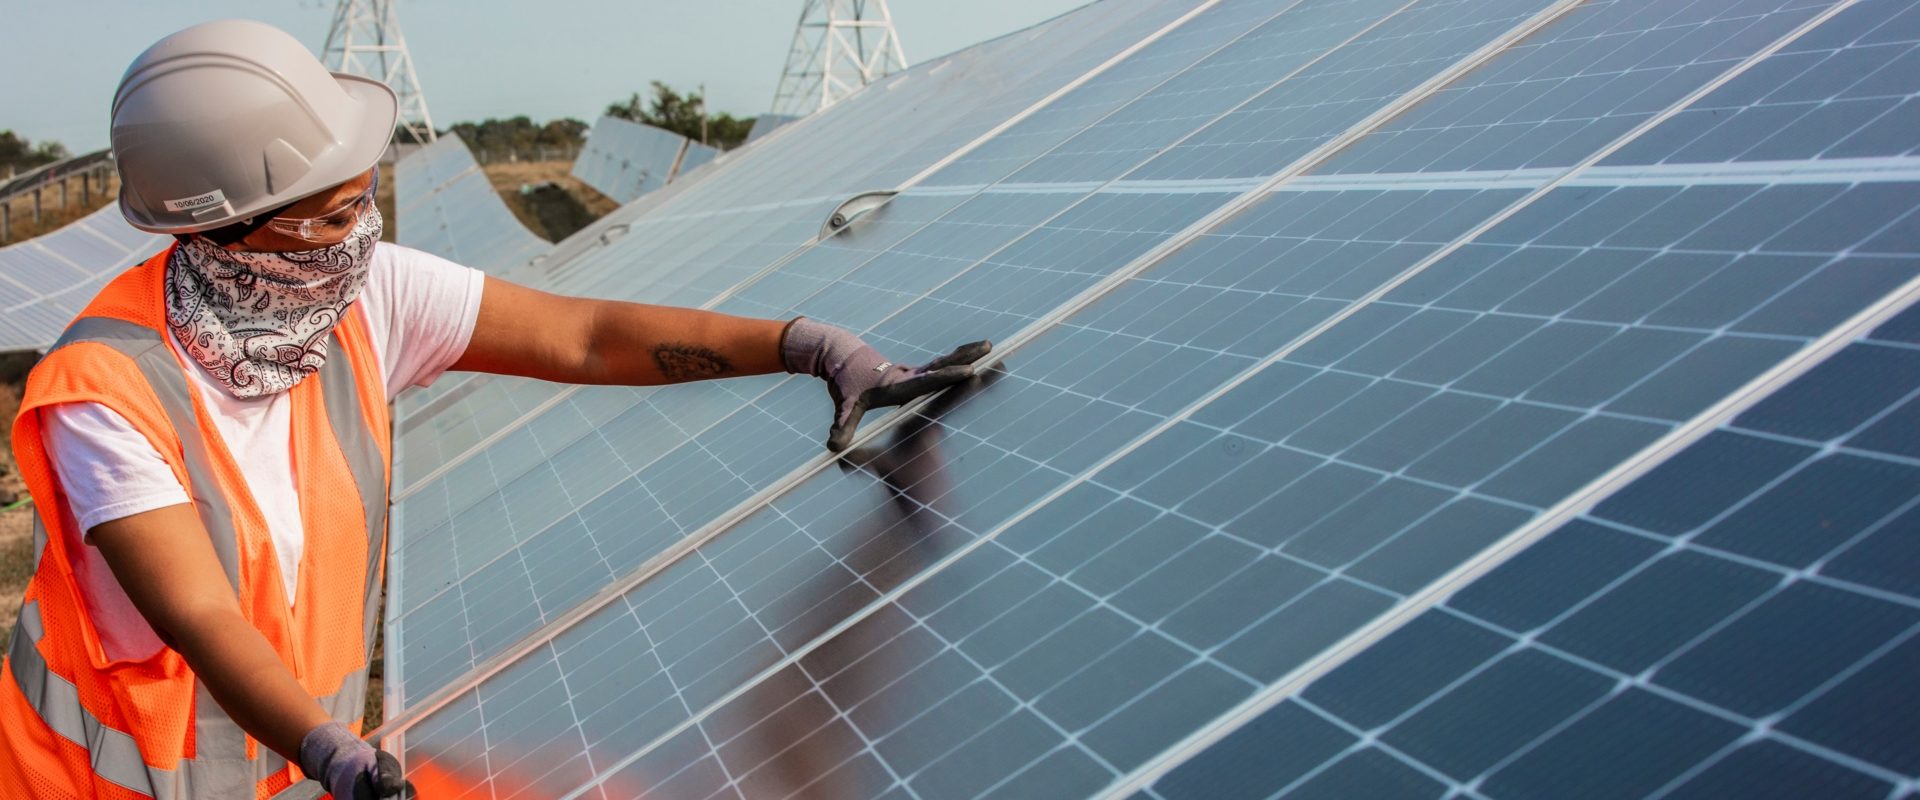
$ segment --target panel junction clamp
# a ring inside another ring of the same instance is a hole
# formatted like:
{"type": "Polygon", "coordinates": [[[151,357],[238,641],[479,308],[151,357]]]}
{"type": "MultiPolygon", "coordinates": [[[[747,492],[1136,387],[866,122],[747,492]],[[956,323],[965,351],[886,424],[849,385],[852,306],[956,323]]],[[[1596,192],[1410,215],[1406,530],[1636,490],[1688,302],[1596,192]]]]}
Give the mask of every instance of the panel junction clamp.
{"type": "Polygon", "coordinates": [[[820,231],[819,238],[823,240],[845,229],[860,217],[884,205],[899,193],[895,190],[867,191],[856,195],[841,204],[831,213],[820,231]]]}

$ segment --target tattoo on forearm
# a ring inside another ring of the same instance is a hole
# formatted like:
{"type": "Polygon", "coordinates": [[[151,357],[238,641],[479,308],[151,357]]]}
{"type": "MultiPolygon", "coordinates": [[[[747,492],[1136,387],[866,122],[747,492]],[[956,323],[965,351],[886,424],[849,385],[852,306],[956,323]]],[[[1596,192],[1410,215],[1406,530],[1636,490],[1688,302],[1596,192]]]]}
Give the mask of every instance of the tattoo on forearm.
{"type": "Polygon", "coordinates": [[[709,348],[672,342],[659,345],[653,351],[654,358],[662,374],[670,380],[679,381],[697,380],[715,377],[730,373],[734,368],[725,357],[709,348]]]}

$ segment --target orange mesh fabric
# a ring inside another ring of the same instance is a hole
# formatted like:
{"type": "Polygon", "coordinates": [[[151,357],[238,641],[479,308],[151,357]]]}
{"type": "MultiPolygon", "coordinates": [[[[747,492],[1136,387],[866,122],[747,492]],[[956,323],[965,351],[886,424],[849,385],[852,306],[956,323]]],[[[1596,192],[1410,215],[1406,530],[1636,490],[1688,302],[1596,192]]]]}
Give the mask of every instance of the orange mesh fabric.
{"type": "MultiPolygon", "coordinates": [[[[66,531],[64,514],[41,515],[49,536],[44,556],[28,586],[25,599],[37,603],[48,633],[38,646],[52,671],[76,685],[83,707],[104,724],[121,731],[145,730],[154,732],[155,748],[142,747],[142,756],[151,767],[170,768],[186,755],[183,744],[191,722],[192,683],[186,662],[169,648],[141,661],[108,662],[93,625],[84,612],[66,544],[80,540],[79,531],[66,531]]],[[[50,462],[42,446],[38,408],[62,402],[93,401],[118,410],[162,454],[184,486],[188,484],[180,444],[147,383],[126,378],[139,372],[127,357],[104,345],[82,342],[49,354],[30,374],[21,411],[14,421],[13,440],[16,461],[38,509],[57,509],[65,506],[50,462]]]]}
{"type": "MultiPolygon", "coordinates": [[[[320,380],[316,375],[293,388],[293,448],[306,539],[297,609],[290,614],[266,521],[196,391],[188,391],[201,433],[208,438],[209,467],[232,512],[240,561],[238,593],[242,612],[315,696],[334,693],[346,675],[365,666],[362,616],[367,570],[384,564],[384,552],[371,553],[360,494],[326,417],[320,380]]],[[[83,709],[107,726],[134,736],[144,762],[153,769],[174,770],[194,755],[193,712],[195,678],[182,657],[168,647],[141,661],[107,662],[73,578],[68,542],[77,542],[55,513],[43,517],[50,539],[25,596],[40,612],[46,633],[37,647],[51,672],[75,684],[83,709]]],[[[80,343],[57,350],[33,369],[14,429],[13,448],[37,510],[64,508],[64,499],[41,441],[38,408],[60,402],[91,401],[113,408],[144,434],[191,492],[182,445],[157,397],[130,358],[103,344],[80,343]]],[[[6,672],[0,679],[0,797],[113,798],[141,796],[95,777],[86,750],[49,730],[6,672]]],[[[165,335],[161,296],[165,251],[111,281],[80,316],[126,320],[165,335]]],[[[360,317],[350,314],[340,327],[341,351],[358,380],[358,406],[372,428],[385,468],[390,474],[390,443],[384,389],[360,317]]],[[[297,770],[290,767],[255,785],[256,796],[267,797],[296,781],[297,770]]],[[[248,755],[261,749],[249,738],[248,755]]]]}

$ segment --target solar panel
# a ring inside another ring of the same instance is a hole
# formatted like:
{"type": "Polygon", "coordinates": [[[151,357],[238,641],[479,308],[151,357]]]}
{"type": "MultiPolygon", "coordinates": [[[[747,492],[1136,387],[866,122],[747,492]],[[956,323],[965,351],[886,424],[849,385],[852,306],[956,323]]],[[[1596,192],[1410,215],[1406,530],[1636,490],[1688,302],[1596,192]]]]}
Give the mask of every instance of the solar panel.
{"type": "Polygon", "coordinates": [[[1911,790],[1915,767],[1896,743],[1917,625],[1911,542],[1917,313],[1920,199],[1912,129],[1878,126],[1913,101],[1920,17],[1899,1],[1108,2],[896,76],[622,214],[564,252],[555,287],[773,316],[801,313],[855,329],[895,358],[917,359],[984,335],[1000,341],[997,369],[973,386],[889,417],[846,459],[819,454],[823,405],[814,381],[773,376],[671,389],[549,390],[510,381],[469,381],[410,410],[397,430],[408,477],[397,497],[386,739],[416,774],[554,796],[899,796],[1556,795],[1734,791],[1741,783],[1911,790]],[[812,244],[807,230],[847,187],[905,186],[905,192],[847,235],[812,244]],[[951,113],[869,148],[878,120],[951,113]]]}
{"type": "MultiPolygon", "coordinates": [[[[1099,220],[1138,214],[1143,209],[1177,212],[1179,207],[1161,199],[1122,194],[1094,200],[1075,215],[1042,232],[1057,237],[1071,237],[1097,234],[1114,226],[1108,225],[1103,228],[1099,220]]],[[[717,485],[736,487],[732,494],[706,494],[685,498],[686,502],[697,503],[693,511],[677,515],[697,523],[734,501],[744,498],[746,491],[764,484],[770,475],[755,481],[742,482],[722,472],[713,476],[713,482],[717,485]]],[[[817,442],[810,436],[802,436],[795,426],[804,424],[799,415],[802,408],[810,415],[812,400],[805,405],[793,406],[785,415],[791,421],[779,423],[773,430],[779,430],[789,452],[803,453],[812,448],[817,448],[817,442]]],[[[1076,194],[1058,195],[1040,195],[1034,199],[1038,204],[1013,208],[1013,216],[1025,211],[1033,218],[1043,219],[1057,212],[1076,198],[1076,194]]],[[[459,500],[477,501],[487,490],[489,485],[500,486],[504,484],[485,480],[485,476],[461,473],[465,479],[450,481],[455,485],[466,487],[466,494],[456,500],[450,513],[460,511],[459,500]]],[[[668,458],[658,466],[661,471],[684,471],[690,458],[702,463],[699,459],[700,447],[696,446],[669,453],[668,458]]],[[[1191,218],[1209,209],[1218,202],[1218,196],[1201,195],[1168,198],[1174,203],[1185,203],[1193,208],[1190,212],[1184,212],[1191,218]]],[[[523,461],[531,451],[523,444],[519,446],[508,445],[503,441],[495,446],[510,458],[523,461]]],[[[936,261],[930,265],[937,269],[930,271],[924,268],[915,271],[924,278],[938,278],[953,268],[944,265],[953,263],[936,261]]],[[[985,265],[984,269],[1018,269],[1017,256],[1000,259],[1000,263],[985,265]]],[[[865,303],[868,307],[897,308],[920,293],[916,291],[887,304],[865,303]]],[[[1030,224],[1008,225],[1003,228],[1009,240],[1032,228],[1030,224]]],[[[1150,242],[1150,234],[1143,232],[1114,238],[1134,240],[1136,248],[1150,242]]],[[[397,513],[404,515],[416,513],[410,506],[415,500],[408,497],[399,504],[397,513]]],[[[971,246],[982,247],[981,254],[992,248],[995,243],[975,238],[971,246]]],[[[789,387],[789,393],[812,394],[812,388],[789,387]]],[[[430,526],[446,518],[436,513],[426,518],[430,526]]],[[[456,525],[448,527],[443,535],[450,535],[451,530],[461,530],[464,538],[467,527],[456,525]]],[[[418,540],[424,546],[429,546],[434,540],[434,532],[418,540]]],[[[880,265],[875,268],[899,274],[901,271],[892,265],[880,265]]],[[[1000,205],[997,201],[984,201],[979,205],[985,209],[1000,205]]],[[[1091,277],[1092,272],[1083,272],[1078,280],[1084,282],[1091,277]]],[[[436,498],[422,497],[421,502],[431,503],[437,507],[436,498]]],[[[684,439],[670,441],[670,446],[681,446],[684,439]]],[[[805,312],[820,315],[820,311],[802,307],[805,312]]],[[[843,319],[838,315],[823,315],[830,319],[843,319]]],[[[1028,247],[1041,248],[1052,246],[1035,244],[1028,247]]],[[[1177,229],[1178,225],[1166,228],[1167,233],[1177,229]]],[[[508,490],[507,495],[512,496],[520,493],[508,490]]],[[[476,518],[485,512],[474,511],[476,518]]],[[[507,475],[518,474],[510,471],[507,475]]],[[[741,445],[751,444],[743,441],[741,445]]]]}
{"type": "Polygon", "coordinates": [[[457,135],[448,134],[402,158],[395,166],[396,242],[492,273],[520,277],[553,247],[525,228],[497,195],[488,178],[457,135]]]}
{"type": "Polygon", "coordinates": [[[751,142],[763,137],[780,127],[793,121],[798,118],[792,116],[769,113],[765,113],[758,116],[751,127],[746,141],[751,142]]]}
{"type": "Polygon", "coordinates": [[[51,233],[0,249],[0,352],[42,350],[57,339],[74,316],[101,286],[124,268],[161,250],[167,238],[134,229],[126,223],[116,206],[111,204],[51,233]]]}
{"type": "Polygon", "coordinates": [[[708,160],[715,151],[670,131],[610,116],[602,116],[595,123],[573,168],[573,175],[619,203],[627,203],[670,182],[680,170],[682,157],[692,145],[704,152],[696,160],[708,160]]]}
{"type": "Polygon", "coordinates": [[[1910,419],[1920,383],[1911,308],[1711,430],[1683,450],[1322,678],[1164,776],[1149,795],[1166,798],[1231,794],[1357,796],[1363,781],[1390,780],[1412,793],[1436,796],[1470,782],[1485,796],[1559,795],[1721,797],[1781,793],[1791,796],[1888,796],[1916,769],[1904,736],[1863,722],[1907,717],[1916,622],[1912,505],[1920,484],[1910,419]],[[1220,768],[1247,752],[1305,753],[1252,774],[1220,768]]]}
{"type": "Polygon", "coordinates": [[[721,153],[717,148],[689,140],[680,162],[675,171],[675,180],[710,162],[721,153]]]}
{"type": "MultiPolygon", "coordinates": [[[[1053,88],[1090,69],[1189,10],[1186,3],[1169,0],[1113,0],[1111,15],[1065,27],[1057,19],[1018,37],[1006,37],[951,57],[944,68],[910,82],[892,77],[873,91],[844,100],[834,114],[808,124],[817,132],[806,138],[757,146],[751,164],[715,171],[710,179],[672,185],[623,208],[556,247],[555,254],[530,281],[551,291],[706,306],[811,241],[830,210],[849,193],[899,183],[1022,109],[1030,108],[1053,88]],[[1009,82],[996,71],[973,66],[1003,62],[1023,64],[1025,80],[1009,82]],[[882,141],[897,159],[881,164],[870,155],[882,141]]],[[[443,388],[402,398],[397,414],[403,425],[415,409],[427,409],[449,426],[486,415],[501,393],[521,391],[525,382],[482,377],[441,381],[443,388]],[[431,398],[457,392],[472,393],[456,403],[435,404],[431,398]]],[[[442,474],[447,466],[437,455],[419,469],[396,466],[396,477],[442,474]]],[[[572,391],[541,385],[524,391],[564,395],[572,391]]],[[[473,452],[464,447],[443,454],[456,460],[473,452]]],[[[404,443],[395,450],[400,461],[415,449],[404,443]]],[[[441,451],[430,443],[419,450],[441,451]]]]}

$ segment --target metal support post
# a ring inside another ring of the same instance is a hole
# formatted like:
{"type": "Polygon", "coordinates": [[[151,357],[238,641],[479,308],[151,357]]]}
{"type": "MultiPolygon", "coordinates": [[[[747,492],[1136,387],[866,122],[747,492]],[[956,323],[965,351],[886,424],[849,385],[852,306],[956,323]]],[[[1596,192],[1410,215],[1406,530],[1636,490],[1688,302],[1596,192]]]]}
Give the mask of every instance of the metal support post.
{"type": "Polygon", "coordinates": [[[324,61],[329,69],[375,79],[393,89],[398,98],[400,110],[398,125],[416,143],[427,144],[437,139],[397,16],[394,0],[338,0],[332,24],[322,51],[324,61]]]}
{"type": "Polygon", "coordinates": [[[805,0],[771,112],[796,117],[824,108],[868,84],[908,66],[885,0],[805,0]]]}

